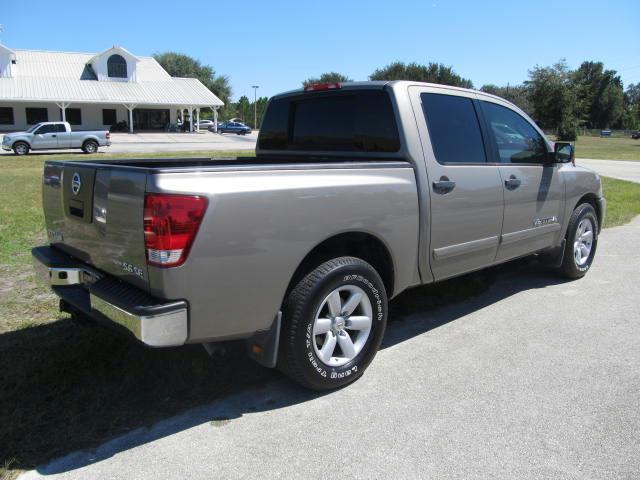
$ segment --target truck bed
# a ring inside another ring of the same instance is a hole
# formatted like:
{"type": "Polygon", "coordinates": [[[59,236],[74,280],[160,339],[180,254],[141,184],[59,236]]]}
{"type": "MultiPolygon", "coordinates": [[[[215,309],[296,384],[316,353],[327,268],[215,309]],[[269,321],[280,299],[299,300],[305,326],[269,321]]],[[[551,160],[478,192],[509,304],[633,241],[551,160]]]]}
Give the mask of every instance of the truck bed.
{"type": "Polygon", "coordinates": [[[48,161],[44,163],[53,165],[78,166],[106,169],[134,169],[148,173],[182,172],[198,170],[212,171],[219,170],[228,170],[297,168],[321,167],[340,168],[361,168],[365,166],[369,168],[387,168],[395,166],[407,166],[408,160],[397,157],[376,157],[375,159],[362,157],[351,157],[289,156],[243,156],[241,157],[199,158],[195,157],[175,158],[141,158],[88,161],[66,160],[48,161]]]}

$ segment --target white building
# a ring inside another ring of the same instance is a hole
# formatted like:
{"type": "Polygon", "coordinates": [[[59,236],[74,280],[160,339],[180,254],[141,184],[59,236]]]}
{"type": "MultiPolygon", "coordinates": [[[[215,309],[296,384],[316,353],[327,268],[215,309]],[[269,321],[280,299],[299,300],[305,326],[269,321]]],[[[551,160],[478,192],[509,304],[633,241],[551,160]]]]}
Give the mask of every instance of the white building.
{"type": "Polygon", "coordinates": [[[107,129],[114,123],[126,121],[131,130],[164,130],[169,123],[175,124],[179,118],[199,120],[200,108],[212,108],[217,119],[217,108],[223,105],[222,101],[196,79],[171,77],[154,58],[135,56],[123,48],[116,46],[97,54],[24,50],[12,50],[0,44],[0,131],[11,131],[22,130],[38,122],[66,120],[77,130],[90,129],[107,129]]]}

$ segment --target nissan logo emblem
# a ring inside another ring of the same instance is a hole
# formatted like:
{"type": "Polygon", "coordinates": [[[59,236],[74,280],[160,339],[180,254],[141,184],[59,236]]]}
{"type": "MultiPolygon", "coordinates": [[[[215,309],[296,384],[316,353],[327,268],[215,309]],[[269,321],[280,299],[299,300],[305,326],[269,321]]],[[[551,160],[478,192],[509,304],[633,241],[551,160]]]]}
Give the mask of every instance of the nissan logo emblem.
{"type": "Polygon", "coordinates": [[[72,191],[74,195],[78,195],[79,192],[81,188],[81,178],[79,173],[75,172],[73,175],[71,185],[72,191]]]}

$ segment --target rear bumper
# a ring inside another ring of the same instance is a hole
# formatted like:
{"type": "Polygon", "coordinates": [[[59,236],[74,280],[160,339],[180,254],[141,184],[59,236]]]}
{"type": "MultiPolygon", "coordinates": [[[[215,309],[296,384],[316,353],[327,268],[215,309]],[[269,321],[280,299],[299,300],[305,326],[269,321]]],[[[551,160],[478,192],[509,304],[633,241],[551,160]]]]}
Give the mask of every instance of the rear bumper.
{"type": "Polygon", "coordinates": [[[40,277],[63,301],[67,305],[104,324],[136,338],[144,344],[155,347],[178,346],[186,342],[188,334],[188,306],[186,301],[168,301],[156,298],[144,291],[120,281],[114,277],[98,271],[57,249],[52,247],[45,246],[32,249],[34,266],[40,277]]]}

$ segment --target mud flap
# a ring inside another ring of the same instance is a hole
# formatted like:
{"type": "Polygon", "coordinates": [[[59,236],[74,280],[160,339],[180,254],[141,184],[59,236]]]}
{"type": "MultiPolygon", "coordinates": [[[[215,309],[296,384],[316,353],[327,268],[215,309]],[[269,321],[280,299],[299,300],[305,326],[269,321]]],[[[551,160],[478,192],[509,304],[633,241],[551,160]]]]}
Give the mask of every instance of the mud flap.
{"type": "Polygon", "coordinates": [[[274,368],[277,363],[282,312],[278,312],[270,328],[267,330],[256,332],[246,340],[246,346],[249,357],[265,367],[274,368]]]}
{"type": "Polygon", "coordinates": [[[545,265],[552,268],[561,268],[564,258],[566,242],[566,239],[563,239],[561,245],[540,254],[540,261],[545,265]]]}

